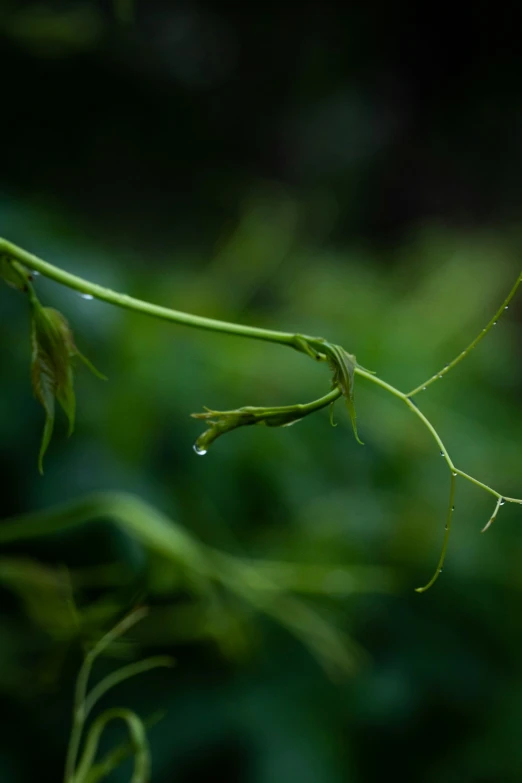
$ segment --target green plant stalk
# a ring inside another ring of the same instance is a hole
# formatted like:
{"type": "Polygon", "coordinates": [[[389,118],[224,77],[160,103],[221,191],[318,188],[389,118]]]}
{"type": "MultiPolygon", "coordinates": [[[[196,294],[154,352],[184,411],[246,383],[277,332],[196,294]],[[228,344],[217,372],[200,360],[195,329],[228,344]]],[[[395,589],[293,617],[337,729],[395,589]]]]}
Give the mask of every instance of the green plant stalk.
{"type": "Polygon", "coordinates": [[[45,261],[0,237],[0,254],[16,261],[50,279],[69,288],[119,307],[178,324],[220,333],[239,336],[281,344],[303,350],[298,343],[299,335],[291,333],[272,330],[222,321],[179,311],[149,303],[90,282],[67,272],[45,261]]]}
{"type": "MultiPolygon", "coordinates": [[[[321,346],[329,346],[320,338],[221,321],[179,311],[160,306],[122,294],[92,283],[69,273],[0,238],[0,257],[4,256],[57,282],[81,293],[87,294],[111,304],[178,324],[215,332],[261,340],[291,347],[318,360],[328,359],[321,346]]],[[[428,430],[437,444],[453,478],[458,475],[494,496],[500,501],[522,504],[522,499],[507,497],[456,467],[436,430],[427,418],[411,400],[414,395],[428,387],[460,362],[484,337],[508,307],[522,280],[522,271],[509,294],[488,324],[469,346],[441,371],[410,392],[404,393],[361,367],[355,366],[354,373],[377,385],[404,402],[428,430]]],[[[310,413],[335,400],[343,392],[335,387],[328,395],[303,406],[310,413]]],[[[436,572],[429,585],[433,584],[442,567],[440,562],[436,572]]],[[[447,545],[446,534],[441,557],[443,563],[447,545]]]]}
{"type": "Polygon", "coordinates": [[[167,656],[154,656],[122,667],[108,675],[95,686],[85,698],[83,712],[86,719],[98,701],[111,689],[120,683],[130,678],[159,667],[170,667],[174,664],[172,658],[167,656]]]}

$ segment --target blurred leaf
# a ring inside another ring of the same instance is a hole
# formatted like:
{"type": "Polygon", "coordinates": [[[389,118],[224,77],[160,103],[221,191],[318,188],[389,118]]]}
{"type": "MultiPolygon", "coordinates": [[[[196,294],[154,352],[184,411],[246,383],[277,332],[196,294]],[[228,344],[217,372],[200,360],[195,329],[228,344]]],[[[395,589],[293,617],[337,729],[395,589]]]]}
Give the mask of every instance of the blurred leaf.
{"type": "Polygon", "coordinates": [[[202,544],[158,511],[135,497],[122,494],[93,495],[72,504],[46,512],[40,512],[16,519],[4,521],[0,528],[0,542],[22,540],[63,531],[99,518],[112,519],[145,546],[160,554],[185,570],[189,583],[195,591],[208,594],[213,582],[219,583],[256,609],[277,620],[305,643],[329,671],[353,669],[354,659],[360,655],[355,644],[335,629],[302,602],[287,594],[287,588],[272,581],[262,574],[250,563],[219,552],[202,544]]]}

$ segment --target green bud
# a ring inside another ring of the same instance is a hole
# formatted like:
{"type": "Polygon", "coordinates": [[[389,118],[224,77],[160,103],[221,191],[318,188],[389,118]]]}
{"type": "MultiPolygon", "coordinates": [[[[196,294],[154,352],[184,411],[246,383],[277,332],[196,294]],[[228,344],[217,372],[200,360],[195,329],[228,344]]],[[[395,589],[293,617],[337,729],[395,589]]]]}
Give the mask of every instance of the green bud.
{"type": "Polygon", "coordinates": [[[194,445],[194,450],[199,454],[205,454],[214,441],[220,436],[241,426],[256,425],[263,425],[273,427],[286,427],[294,424],[308,414],[303,411],[300,405],[280,407],[245,407],[231,411],[213,411],[207,408],[205,413],[192,414],[193,418],[206,421],[210,426],[206,431],[199,436],[194,445]]]}

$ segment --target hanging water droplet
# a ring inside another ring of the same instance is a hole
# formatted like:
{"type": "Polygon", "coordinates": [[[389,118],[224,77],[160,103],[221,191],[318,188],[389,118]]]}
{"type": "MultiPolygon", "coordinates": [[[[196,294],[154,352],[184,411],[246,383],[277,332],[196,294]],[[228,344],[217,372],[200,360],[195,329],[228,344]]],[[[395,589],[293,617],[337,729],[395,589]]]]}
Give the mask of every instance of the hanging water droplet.
{"type": "Polygon", "coordinates": [[[439,569],[439,574],[442,573],[443,569],[442,567],[440,568],[439,569]]]}
{"type": "Polygon", "coordinates": [[[207,453],[207,450],[200,447],[196,444],[194,444],[193,447],[193,449],[197,455],[203,456],[204,455],[207,453]]]}
{"type": "Polygon", "coordinates": [[[504,308],[504,310],[508,310],[508,306],[507,304],[504,308]]]}
{"type": "Polygon", "coordinates": [[[31,269],[30,274],[32,277],[36,277],[40,275],[40,273],[38,271],[32,270],[31,269]]]}
{"type": "Polygon", "coordinates": [[[505,500],[502,498],[499,503],[499,506],[501,506],[505,504],[505,500]]]}
{"type": "Polygon", "coordinates": [[[495,320],[493,323],[493,326],[496,326],[497,324],[497,323],[495,320]]]}
{"type": "Polygon", "coordinates": [[[455,472],[452,473],[453,477],[457,477],[457,473],[455,472]]]}
{"type": "Polygon", "coordinates": [[[427,387],[425,385],[422,389],[422,391],[426,391],[427,387]]]}
{"type": "Polygon", "coordinates": [[[451,510],[454,511],[455,510],[455,506],[453,505],[451,510]]]}
{"type": "Polygon", "coordinates": [[[443,375],[441,374],[438,375],[439,379],[442,379],[443,375]]]}
{"type": "Polygon", "coordinates": [[[443,451],[440,451],[440,454],[443,458],[445,455],[443,451]]]}
{"type": "Polygon", "coordinates": [[[91,294],[81,293],[79,295],[82,299],[87,300],[93,300],[94,298],[91,294]]]}

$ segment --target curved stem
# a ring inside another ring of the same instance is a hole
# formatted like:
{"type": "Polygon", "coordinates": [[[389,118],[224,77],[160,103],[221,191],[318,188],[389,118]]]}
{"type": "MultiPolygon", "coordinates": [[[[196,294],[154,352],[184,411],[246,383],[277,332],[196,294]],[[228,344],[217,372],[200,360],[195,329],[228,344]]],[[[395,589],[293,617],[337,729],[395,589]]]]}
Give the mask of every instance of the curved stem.
{"type": "Polygon", "coordinates": [[[137,715],[130,710],[122,708],[113,708],[101,714],[93,724],[88,734],[83,755],[76,774],[70,783],[86,783],[89,772],[95,760],[101,736],[106,726],[110,721],[118,719],[123,721],[127,726],[134,751],[134,769],[131,783],[147,783],[150,778],[150,755],[144,725],[137,715]]]}
{"type": "Polygon", "coordinates": [[[159,667],[173,667],[173,658],[166,656],[155,656],[124,666],[108,675],[95,686],[91,689],[90,693],[86,696],[84,703],[84,711],[86,719],[98,701],[112,688],[122,682],[137,675],[159,667]]]}
{"type": "Polygon", "coordinates": [[[510,302],[514,296],[522,280],[522,272],[518,278],[505,300],[490,320],[487,325],[471,343],[453,360],[433,376],[408,393],[406,396],[411,398],[418,393],[425,390],[437,380],[442,378],[445,375],[459,363],[477,346],[508,308],[510,302]]]}
{"type": "Polygon", "coordinates": [[[104,636],[86,655],[78,675],[75,691],[73,711],[73,724],[67,753],[64,777],[64,783],[73,783],[75,776],[76,765],[87,714],[85,706],[87,695],[88,683],[94,661],[113,641],[124,633],[147,614],[147,609],[138,609],[127,616],[104,636]]]}
{"type": "Polygon", "coordinates": [[[442,549],[438,564],[436,568],[435,572],[429,582],[424,587],[416,588],[416,592],[422,593],[429,589],[436,581],[442,571],[446,555],[451,528],[452,519],[454,508],[454,503],[456,483],[456,475],[453,471],[451,472],[449,505],[442,549]]]}
{"type": "Polygon", "coordinates": [[[0,237],[0,255],[4,254],[46,277],[81,293],[87,294],[113,305],[179,324],[210,331],[218,332],[287,345],[302,350],[298,343],[296,334],[228,322],[187,313],[156,305],[112,290],[90,282],[80,277],[67,272],[45,261],[0,237]]]}

